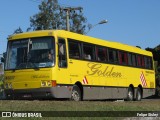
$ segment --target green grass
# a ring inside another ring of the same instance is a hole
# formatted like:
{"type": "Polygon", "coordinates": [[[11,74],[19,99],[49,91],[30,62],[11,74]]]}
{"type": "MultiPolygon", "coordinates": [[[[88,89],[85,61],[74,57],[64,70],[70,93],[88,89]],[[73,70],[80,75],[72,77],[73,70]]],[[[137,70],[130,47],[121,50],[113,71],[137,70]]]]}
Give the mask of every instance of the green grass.
{"type": "Polygon", "coordinates": [[[20,111],[25,111],[23,110],[30,111],[156,111],[160,110],[160,100],[156,100],[150,101],[150,100],[135,102],[136,101],[131,102],[123,101],[118,102],[106,101],[84,101],[80,102],[68,101],[63,101],[45,100],[41,101],[35,100],[31,101],[23,100],[1,100],[0,103],[0,111],[5,111],[3,110],[11,111],[9,110],[20,111]]]}
{"type": "MultiPolygon", "coordinates": [[[[115,102],[111,101],[84,101],[80,102],[68,101],[63,101],[45,100],[41,101],[37,100],[30,101],[26,100],[1,100],[0,103],[0,111],[41,111],[82,111],[159,111],[160,109],[160,102],[159,100],[155,100],[151,101],[149,100],[137,102],[135,101],[132,102],[122,101],[115,102]]],[[[74,120],[76,119],[74,117],[56,117],[54,119],[59,120],[63,119],[72,120],[72,119],[74,120]]],[[[95,117],[88,118],[90,117],[78,117],[76,118],[78,120],[82,120],[82,118],[88,120],[94,120],[99,119],[95,117]]],[[[98,118],[100,119],[116,119],[112,117],[111,118],[101,117],[98,118]]],[[[43,119],[53,119],[48,117],[46,118],[41,118],[43,119]]],[[[40,119],[40,118],[32,118],[35,120],[40,119]]],[[[27,119],[29,118],[24,118],[27,119]]]]}

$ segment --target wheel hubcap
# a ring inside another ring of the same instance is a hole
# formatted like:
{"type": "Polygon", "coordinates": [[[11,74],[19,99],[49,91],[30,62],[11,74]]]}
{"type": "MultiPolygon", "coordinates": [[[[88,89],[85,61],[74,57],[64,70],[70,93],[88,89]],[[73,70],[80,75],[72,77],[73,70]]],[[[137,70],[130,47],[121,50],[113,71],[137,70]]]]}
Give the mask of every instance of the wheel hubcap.
{"type": "Polygon", "coordinates": [[[133,98],[133,93],[130,91],[128,94],[129,99],[132,100],[133,98]]]}
{"type": "Polygon", "coordinates": [[[76,101],[79,101],[80,96],[79,95],[77,91],[73,91],[72,94],[72,99],[76,101]]]}
{"type": "Polygon", "coordinates": [[[141,93],[139,91],[138,94],[137,99],[140,100],[141,98],[141,93]]]}

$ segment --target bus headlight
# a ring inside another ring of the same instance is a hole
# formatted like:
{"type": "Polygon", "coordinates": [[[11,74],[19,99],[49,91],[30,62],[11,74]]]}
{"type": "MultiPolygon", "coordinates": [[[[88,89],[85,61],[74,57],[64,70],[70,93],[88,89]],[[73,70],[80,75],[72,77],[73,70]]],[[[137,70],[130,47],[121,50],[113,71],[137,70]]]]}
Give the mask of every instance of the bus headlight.
{"type": "Polygon", "coordinates": [[[47,81],[48,88],[49,87],[53,86],[52,85],[51,81],[47,81]]]}
{"type": "Polygon", "coordinates": [[[41,81],[41,87],[46,87],[46,81],[41,81]]]}
{"type": "Polygon", "coordinates": [[[41,82],[41,87],[52,87],[56,86],[56,81],[50,80],[44,80],[42,81],[41,82]]]}

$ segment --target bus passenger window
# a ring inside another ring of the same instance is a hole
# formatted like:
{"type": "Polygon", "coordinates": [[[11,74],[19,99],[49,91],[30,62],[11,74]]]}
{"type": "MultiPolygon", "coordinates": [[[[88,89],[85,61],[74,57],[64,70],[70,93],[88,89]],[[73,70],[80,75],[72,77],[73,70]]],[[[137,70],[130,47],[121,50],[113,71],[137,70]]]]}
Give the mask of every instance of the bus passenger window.
{"type": "Polygon", "coordinates": [[[109,57],[109,62],[119,63],[118,62],[118,51],[113,49],[109,49],[108,51],[109,57]]]}
{"type": "Polygon", "coordinates": [[[138,66],[141,67],[145,68],[143,67],[145,67],[144,62],[144,57],[140,55],[137,55],[138,66]]]}
{"type": "Polygon", "coordinates": [[[96,49],[97,59],[98,61],[105,62],[106,60],[106,48],[101,47],[97,47],[96,49]]]}
{"type": "Polygon", "coordinates": [[[142,56],[141,59],[142,67],[145,68],[144,56],[142,56]]]}
{"type": "Polygon", "coordinates": [[[145,68],[148,69],[153,69],[152,60],[151,58],[147,57],[145,57],[144,60],[145,64],[145,68]]]}
{"type": "Polygon", "coordinates": [[[138,65],[137,63],[138,67],[141,67],[141,56],[139,55],[137,55],[137,61],[138,65]]]}
{"type": "Polygon", "coordinates": [[[132,64],[131,53],[128,53],[128,65],[131,66],[132,64]]]}
{"type": "Polygon", "coordinates": [[[119,51],[119,60],[120,64],[122,64],[127,65],[128,63],[128,58],[126,57],[128,57],[126,52],[119,51]]]}
{"type": "Polygon", "coordinates": [[[67,67],[67,61],[66,48],[66,44],[64,39],[58,39],[58,55],[59,53],[58,57],[59,63],[58,61],[59,67],[63,68],[67,67]]]}
{"type": "Polygon", "coordinates": [[[149,69],[153,69],[152,58],[150,56],[148,59],[149,69]]]}
{"type": "Polygon", "coordinates": [[[136,55],[134,54],[132,54],[132,65],[135,66],[136,66],[136,62],[137,64],[136,59],[136,55]]]}
{"type": "Polygon", "coordinates": [[[69,41],[69,58],[81,59],[80,58],[80,44],[77,42],[75,42],[69,41]]]}
{"type": "Polygon", "coordinates": [[[89,44],[83,44],[83,59],[88,60],[95,60],[94,51],[94,46],[89,44]]]}

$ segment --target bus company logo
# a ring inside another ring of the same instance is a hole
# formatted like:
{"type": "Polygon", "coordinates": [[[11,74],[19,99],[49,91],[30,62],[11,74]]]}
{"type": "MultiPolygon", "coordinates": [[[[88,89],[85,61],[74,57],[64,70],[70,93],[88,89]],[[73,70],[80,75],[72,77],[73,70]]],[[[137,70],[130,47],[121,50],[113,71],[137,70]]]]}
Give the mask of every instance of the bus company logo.
{"type": "Polygon", "coordinates": [[[11,114],[11,112],[2,112],[2,117],[12,117],[11,114]]]}
{"type": "Polygon", "coordinates": [[[147,87],[147,83],[143,72],[141,72],[140,76],[140,80],[142,84],[143,87],[147,87]]]}
{"type": "Polygon", "coordinates": [[[122,77],[122,73],[121,72],[117,72],[115,69],[115,67],[111,66],[104,66],[101,64],[92,63],[88,63],[87,65],[89,69],[87,72],[88,75],[95,75],[101,77],[108,77],[121,78],[122,77]]]}
{"type": "Polygon", "coordinates": [[[82,83],[84,84],[88,84],[88,79],[87,81],[86,75],[83,79],[82,83]]]}
{"type": "Polygon", "coordinates": [[[20,118],[29,117],[34,118],[38,117],[36,118],[41,117],[42,117],[42,113],[36,112],[0,112],[2,113],[2,117],[9,118],[9,117],[13,117],[18,118],[16,117],[20,118]]]}
{"type": "Polygon", "coordinates": [[[41,78],[49,78],[49,76],[47,75],[42,75],[44,74],[40,75],[33,75],[30,77],[34,79],[41,78]]]}

